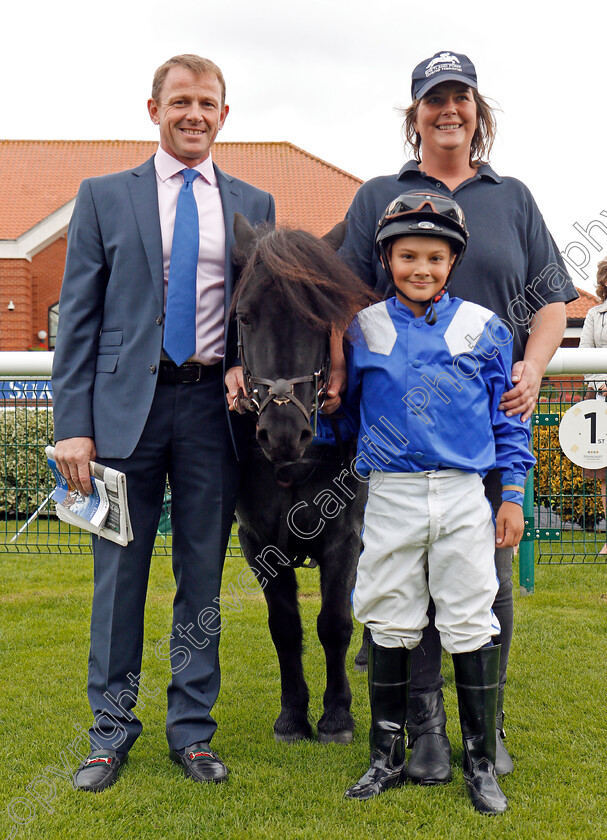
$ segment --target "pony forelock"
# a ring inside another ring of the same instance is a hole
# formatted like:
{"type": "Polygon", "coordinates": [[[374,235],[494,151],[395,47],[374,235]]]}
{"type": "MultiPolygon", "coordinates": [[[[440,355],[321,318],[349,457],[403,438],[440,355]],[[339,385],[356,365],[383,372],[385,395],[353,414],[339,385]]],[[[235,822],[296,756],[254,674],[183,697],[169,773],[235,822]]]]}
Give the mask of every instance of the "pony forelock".
{"type": "Polygon", "coordinates": [[[241,253],[238,258],[244,266],[234,296],[232,307],[234,312],[239,299],[257,285],[266,292],[278,295],[294,316],[301,319],[314,329],[324,332],[330,332],[332,325],[342,331],[346,329],[356,312],[369,303],[371,295],[363,284],[328,244],[305,231],[280,228],[262,230],[258,235],[253,248],[246,257],[241,253]]]}

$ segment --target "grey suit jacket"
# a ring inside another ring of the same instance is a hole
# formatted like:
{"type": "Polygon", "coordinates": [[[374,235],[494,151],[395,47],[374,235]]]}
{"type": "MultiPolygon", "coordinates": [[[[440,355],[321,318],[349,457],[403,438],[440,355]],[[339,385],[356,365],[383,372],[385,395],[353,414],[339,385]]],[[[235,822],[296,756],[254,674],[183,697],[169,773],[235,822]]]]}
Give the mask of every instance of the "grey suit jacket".
{"type": "MultiPolygon", "coordinates": [[[[55,440],[84,435],[94,439],[98,455],[103,458],[126,458],[132,453],[139,439],[151,407],[161,353],[164,301],[162,249],[154,157],[135,169],[82,181],[69,227],[66,265],[59,306],[59,324],[52,375],[55,440]]],[[[232,259],[234,211],[243,213],[253,225],[264,222],[274,223],[274,200],[270,194],[225,174],[215,166],[225,221],[226,243],[225,309],[227,314],[233,290],[235,268],[232,259]]]]}

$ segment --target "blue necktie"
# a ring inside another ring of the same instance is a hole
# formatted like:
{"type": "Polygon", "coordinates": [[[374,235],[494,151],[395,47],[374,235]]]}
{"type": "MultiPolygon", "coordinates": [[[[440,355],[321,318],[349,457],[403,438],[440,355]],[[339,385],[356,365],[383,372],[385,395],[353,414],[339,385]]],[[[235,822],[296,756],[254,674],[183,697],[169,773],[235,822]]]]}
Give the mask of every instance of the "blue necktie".
{"type": "Polygon", "coordinates": [[[196,202],[193,191],[193,182],[201,173],[192,169],[183,169],[182,173],[184,182],[178,197],[170,261],[164,332],[164,350],[178,367],[194,354],[196,349],[196,282],[199,248],[199,222],[196,202]]]}

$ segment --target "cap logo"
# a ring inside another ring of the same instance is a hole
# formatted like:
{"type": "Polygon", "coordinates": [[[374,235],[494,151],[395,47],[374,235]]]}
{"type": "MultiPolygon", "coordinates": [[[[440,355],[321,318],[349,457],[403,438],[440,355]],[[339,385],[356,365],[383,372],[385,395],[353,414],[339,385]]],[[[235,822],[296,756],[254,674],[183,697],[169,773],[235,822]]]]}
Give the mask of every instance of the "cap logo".
{"type": "Polygon", "coordinates": [[[420,221],[417,226],[418,228],[425,229],[433,229],[435,228],[435,224],[429,221],[420,221]]]}
{"type": "Polygon", "coordinates": [[[448,52],[443,52],[431,60],[426,67],[425,72],[426,79],[436,73],[447,70],[462,72],[461,64],[458,57],[448,52]]]}

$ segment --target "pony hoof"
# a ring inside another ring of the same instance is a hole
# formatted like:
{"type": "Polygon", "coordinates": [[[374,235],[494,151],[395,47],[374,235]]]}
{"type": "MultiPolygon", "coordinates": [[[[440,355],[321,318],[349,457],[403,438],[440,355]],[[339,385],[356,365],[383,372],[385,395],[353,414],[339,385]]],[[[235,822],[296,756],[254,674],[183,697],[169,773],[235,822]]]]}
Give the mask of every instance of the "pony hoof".
{"type": "Polygon", "coordinates": [[[293,744],[305,740],[309,740],[309,736],[302,732],[285,734],[274,732],[275,742],[282,743],[293,744]]]}
{"type": "Polygon", "coordinates": [[[318,732],[318,741],[323,744],[334,743],[344,745],[350,744],[353,739],[353,734],[352,730],[342,730],[342,731],[330,733],[326,732],[318,732]]]}
{"type": "Polygon", "coordinates": [[[312,739],[312,728],[306,714],[296,710],[287,709],[282,711],[274,723],[274,733],[276,742],[293,743],[312,739]]]}

